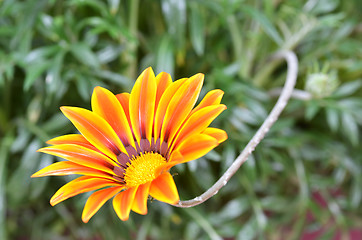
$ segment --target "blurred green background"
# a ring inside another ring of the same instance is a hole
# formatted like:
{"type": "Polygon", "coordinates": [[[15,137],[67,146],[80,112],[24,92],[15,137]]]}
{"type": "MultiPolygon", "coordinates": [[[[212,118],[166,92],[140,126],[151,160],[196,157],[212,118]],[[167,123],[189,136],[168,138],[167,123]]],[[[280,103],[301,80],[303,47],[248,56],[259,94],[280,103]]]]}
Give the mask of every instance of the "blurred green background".
{"type": "Polygon", "coordinates": [[[311,0],[307,1],[291,0],[215,0],[159,0],[155,1],[137,0],[69,0],[65,1],[45,0],[1,0],[0,5],[0,239],[197,239],[362,239],[362,148],[360,143],[362,124],[362,10],[360,0],[311,0]],[[299,58],[298,95],[291,100],[280,118],[249,159],[220,192],[202,205],[188,209],[180,209],[155,201],[149,204],[149,215],[143,216],[132,213],[128,222],[119,221],[109,202],[85,225],[81,220],[82,209],[89,194],[82,194],[53,207],[49,203],[50,196],[73,177],[49,177],[30,180],[31,173],[60,159],[36,152],[49,138],[77,131],[60,112],[59,107],[63,105],[79,106],[90,109],[90,97],[94,87],[100,85],[116,93],[130,91],[138,74],[149,65],[157,72],[168,71],[174,79],[191,76],[199,72],[205,73],[206,77],[202,95],[211,89],[218,88],[226,92],[222,102],[229,107],[212,125],[227,130],[229,139],[203,158],[174,168],[175,178],[182,199],[190,199],[200,195],[216,181],[244,147],[262,123],[276,101],[278,90],[284,83],[287,70],[284,61],[269,61],[270,54],[281,49],[293,50],[299,58]]]}

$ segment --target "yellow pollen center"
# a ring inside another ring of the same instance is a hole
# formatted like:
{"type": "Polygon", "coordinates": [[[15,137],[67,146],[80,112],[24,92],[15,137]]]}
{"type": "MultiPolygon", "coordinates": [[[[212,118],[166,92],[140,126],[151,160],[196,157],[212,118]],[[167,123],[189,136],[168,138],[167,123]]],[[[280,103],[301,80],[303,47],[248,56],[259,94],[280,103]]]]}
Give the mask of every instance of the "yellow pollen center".
{"type": "Polygon", "coordinates": [[[127,167],[124,174],[124,181],[128,187],[134,187],[145,183],[153,180],[159,176],[162,170],[162,166],[166,164],[166,159],[158,153],[146,152],[147,153],[142,153],[138,156],[132,158],[130,162],[127,163],[127,167]]]}

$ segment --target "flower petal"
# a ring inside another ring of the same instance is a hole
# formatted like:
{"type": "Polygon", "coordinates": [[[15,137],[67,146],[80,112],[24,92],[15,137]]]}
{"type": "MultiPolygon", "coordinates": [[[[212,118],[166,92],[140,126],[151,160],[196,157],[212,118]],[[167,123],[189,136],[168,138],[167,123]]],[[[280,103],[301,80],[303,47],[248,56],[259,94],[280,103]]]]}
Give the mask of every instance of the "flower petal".
{"type": "Polygon", "coordinates": [[[187,138],[177,146],[176,150],[180,151],[184,158],[180,162],[174,163],[177,164],[187,162],[201,157],[203,156],[214,148],[218,145],[218,141],[214,138],[208,135],[204,134],[194,134],[196,135],[192,135],[187,138]]]}
{"type": "Polygon", "coordinates": [[[131,93],[129,105],[130,111],[130,116],[133,130],[136,138],[139,143],[141,139],[147,139],[151,143],[153,121],[154,117],[154,112],[155,100],[157,88],[155,77],[152,68],[149,67],[139,76],[133,88],[131,93]]]}
{"type": "Polygon", "coordinates": [[[87,201],[83,210],[82,217],[82,222],[87,223],[92,216],[103,206],[106,201],[107,201],[124,188],[122,187],[111,187],[109,188],[103,189],[96,192],[91,195],[90,196],[87,201]]]}
{"type": "Polygon", "coordinates": [[[203,83],[204,75],[202,74],[196,74],[190,78],[180,87],[171,100],[166,111],[163,123],[160,137],[162,142],[164,139],[167,143],[168,139],[172,139],[183,122],[189,114],[191,110],[194,106],[198,97],[203,83]]]}
{"type": "Polygon", "coordinates": [[[118,151],[126,152],[124,147],[117,135],[108,123],[102,118],[95,113],[85,109],[74,107],[61,107],[61,109],[64,114],[75,126],[90,143],[96,147],[105,154],[114,160],[116,160],[116,154],[121,153],[118,151]]]}
{"type": "Polygon", "coordinates": [[[228,138],[227,133],[223,130],[215,128],[207,127],[202,133],[210,136],[216,139],[218,139],[217,140],[219,144],[223,142],[228,138]]]}
{"type": "Polygon", "coordinates": [[[160,201],[170,204],[174,204],[178,202],[179,201],[179,197],[177,189],[174,181],[170,173],[169,172],[165,172],[158,177],[154,180],[152,181],[151,186],[149,192],[152,197],[160,201]]]}
{"type": "Polygon", "coordinates": [[[175,151],[172,151],[171,156],[170,154],[169,160],[163,167],[163,171],[167,171],[171,168],[177,164],[179,163],[177,162],[181,162],[183,161],[183,157],[181,153],[177,150],[173,150],[175,151]]]}
{"type": "Polygon", "coordinates": [[[109,179],[114,180],[114,178],[110,175],[102,171],[97,170],[77,164],[72,162],[67,161],[63,161],[61,162],[57,162],[50,165],[42,169],[35,173],[31,176],[32,178],[36,177],[53,176],[59,176],[75,174],[79,174],[83,175],[100,177],[109,179]]]}
{"type": "Polygon", "coordinates": [[[158,105],[161,98],[161,97],[165,91],[172,82],[172,78],[171,78],[170,74],[169,74],[165,72],[161,72],[156,76],[157,90],[155,101],[155,110],[156,110],[158,105]]]}
{"type": "Polygon", "coordinates": [[[142,215],[146,215],[147,213],[147,199],[149,194],[149,190],[151,183],[152,182],[149,182],[139,186],[136,193],[131,210],[135,212],[142,215]]]}
{"type": "Polygon", "coordinates": [[[220,104],[222,98],[224,93],[222,90],[216,89],[208,92],[199,104],[193,109],[191,113],[195,112],[201,109],[202,108],[213,105],[217,105],[220,104]]]}
{"type": "Polygon", "coordinates": [[[116,213],[121,220],[124,221],[128,220],[130,211],[133,204],[134,199],[136,194],[137,188],[138,187],[132,187],[134,188],[130,188],[118,194],[113,200],[113,207],[116,213]]]}
{"type": "Polygon", "coordinates": [[[177,146],[180,142],[190,135],[200,133],[206,129],[210,124],[220,113],[226,109],[226,105],[212,105],[203,108],[195,112],[189,117],[188,118],[176,136],[170,148],[172,150],[173,146],[177,146]]]}
{"type": "Polygon", "coordinates": [[[69,144],[60,144],[62,145],[57,145],[49,147],[42,148],[37,151],[60,157],[68,160],[77,164],[98,170],[106,172],[110,174],[114,174],[113,168],[117,164],[106,156],[100,153],[87,148],[83,147],[79,145],[69,144]]]}
{"type": "Polygon", "coordinates": [[[92,110],[106,120],[116,133],[123,143],[124,146],[133,145],[131,146],[135,147],[135,145],[131,129],[130,128],[130,124],[127,119],[126,115],[120,103],[116,97],[108,90],[104,88],[100,87],[95,87],[92,97],[92,110]]]}
{"type": "Polygon", "coordinates": [[[117,182],[107,179],[102,178],[85,176],[82,176],[78,178],[71,181],[63,186],[54,194],[50,200],[50,204],[53,206],[69,198],[82,193],[87,192],[106,187],[113,186],[121,186],[119,182],[117,182]]]}
{"type": "Polygon", "coordinates": [[[66,144],[74,144],[82,146],[96,151],[100,151],[90,143],[89,143],[87,139],[85,139],[83,135],[79,134],[70,134],[66,135],[60,136],[49,140],[45,143],[53,145],[66,144]]]}
{"type": "Polygon", "coordinates": [[[166,111],[171,100],[174,96],[177,91],[187,80],[187,78],[183,78],[176,81],[170,84],[162,95],[156,110],[155,120],[154,129],[154,139],[158,139],[160,136],[161,129],[163,124],[166,111]]]}
{"type": "Polygon", "coordinates": [[[126,92],[125,93],[117,94],[116,97],[122,106],[123,109],[127,118],[129,123],[131,123],[129,111],[129,104],[130,94],[126,92]]]}

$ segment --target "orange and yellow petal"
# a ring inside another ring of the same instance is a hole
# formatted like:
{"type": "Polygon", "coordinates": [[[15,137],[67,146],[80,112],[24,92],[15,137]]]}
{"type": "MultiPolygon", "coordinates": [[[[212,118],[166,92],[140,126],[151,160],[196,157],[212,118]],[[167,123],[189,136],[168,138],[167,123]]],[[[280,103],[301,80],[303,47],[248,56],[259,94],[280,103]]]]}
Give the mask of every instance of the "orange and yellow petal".
{"type": "Polygon", "coordinates": [[[176,81],[170,84],[162,95],[156,110],[155,120],[154,127],[154,138],[157,139],[160,137],[161,129],[163,125],[164,121],[164,118],[169,104],[171,100],[174,96],[177,91],[187,80],[187,78],[183,78],[176,81]]]}
{"type": "Polygon", "coordinates": [[[214,138],[208,135],[204,134],[195,134],[197,135],[192,135],[187,138],[177,146],[176,150],[177,150],[181,153],[183,157],[182,161],[181,161],[174,164],[178,164],[186,162],[197,159],[203,156],[214,148],[218,145],[218,141],[214,138]]]}
{"type": "Polygon", "coordinates": [[[177,136],[176,136],[171,148],[181,142],[187,137],[194,134],[200,133],[206,129],[210,124],[220,113],[226,109],[226,105],[213,105],[206,107],[203,108],[198,111],[194,112],[186,121],[180,130],[177,136]]]}
{"type": "Polygon", "coordinates": [[[222,98],[224,93],[223,91],[219,89],[215,89],[208,92],[198,105],[192,110],[192,113],[197,111],[201,109],[202,108],[213,105],[217,105],[220,104],[222,98]]]}
{"type": "Polygon", "coordinates": [[[64,114],[73,124],[90,143],[96,147],[105,154],[114,160],[116,160],[116,154],[119,154],[120,151],[125,153],[125,149],[121,141],[110,125],[102,118],[97,114],[85,109],[74,107],[61,107],[61,109],[64,114]]]}
{"type": "Polygon", "coordinates": [[[131,129],[125,113],[120,103],[113,93],[106,89],[101,87],[96,87],[93,93],[91,103],[92,101],[92,110],[108,122],[108,123],[113,129],[121,140],[124,146],[133,145],[131,146],[135,147],[135,145],[131,129]]]}
{"type": "Polygon", "coordinates": [[[111,187],[109,188],[103,189],[95,192],[91,195],[90,196],[87,201],[83,210],[82,217],[82,222],[87,223],[92,216],[103,206],[106,201],[107,201],[123,189],[123,187],[111,187]]]}
{"type": "Polygon", "coordinates": [[[133,203],[131,209],[135,212],[142,215],[146,215],[147,213],[147,201],[149,193],[149,189],[151,184],[151,182],[147,182],[147,183],[140,185],[137,190],[133,203]]]}
{"type": "Polygon", "coordinates": [[[120,183],[109,179],[100,178],[98,177],[82,176],[78,178],[71,181],[60,188],[53,196],[50,201],[50,204],[53,206],[69,198],[79,194],[99,189],[106,187],[115,186],[121,186],[120,183]]]}
{"type": "Polygon", "coordinates": [[[154,198],[160,201],[170,204],[176,204],[179,200],[179,195],[174,181],[170,173],[169,172],[165,172],[162,174],[154,180],[152,182],[150,187],[149,194],[154,198]]]}
{"type": "Polygon", "coordinates": [[[35,173],[31,176],[32,178],[36,177],[53,176],[60,176],[67,175],[76,174],[106,178],[111,180],[115,179],[109,174],[105,172],[97,170],[87,167],[68,161],[63,161],[61,162],[57,162],[50,165],[42,169],[35,173]]]}
{"type": "Polygon", "coordinates": [[[131,209],[138,187],[132,187],[134,188],[130,188],[118,194],[113,200],[113,207],[116,213],[121,220],[124,221],[128,220],[131,209]]]}
{"type": "Polygon", "coordinates": [[[152,135],[152,131],[154,116],[155,102],[157,87],[156,80],[152,68],[147,68],[139,77],[136,82],[132,90],[129,103],[130,107],[130,115],[132,126],[137,140],[139,143],[141,139],[148,139],[149,142],[151,142],[152,135]]]}
{"type": "Polygon", "coordinates": [[[122,107],[124,111],[129,123],[131,123],[129,111],[129,104],[130,94],[126,92],[125,93],[121,93],[116,95],[117,100],[118,100],[122,107]]]}
{"type": "Polygon", "coordinates": [[[88,167],[94,169],[106,172],[110,174],[114,174],[113,169],[116,164],[115,162],[106,156],[100,153],[84,147],[78,145],[70,144],[63,144],[42,148],[37,151],[57,156],[63,158],[80,165],[88,167]]]}
{"type": "Polygon", "coordinates": [[[210,136],[216,139],[217,139],[218,143],[221,143],[225,141],[228,137],[227,133],[223,130],[215,128],[209,127],[202,132],[202,133],[210,136]]]}
{"type": "Polygon", "coordinates": [[[52,145],[67,144],[73,144],[82,146],[96,151],[100,151],[90,143],[83,135],[79,134],[69,134],[67,135],[59,136],[49,140],[45,143],[52,145]]]}
{"type": "Polygon", "coordinates": [[[160,72],[156,77],[157,89],[155,101],[155,110],[156,110],[162,95],[172,82],[172,78],[171,78],[170,74],[164,72],[160,72]]]}
{"type": "Polygon", "coordinates": [[[189,114],[191,110],[194,106],[199,95],[203,83],[204,75],[202,74],[196,74],[190,78],[180,87],[171,100],[166,111],[160,136],[161,140],[169,141],[167,140],[172,139],[178,129],[189,114]]]}

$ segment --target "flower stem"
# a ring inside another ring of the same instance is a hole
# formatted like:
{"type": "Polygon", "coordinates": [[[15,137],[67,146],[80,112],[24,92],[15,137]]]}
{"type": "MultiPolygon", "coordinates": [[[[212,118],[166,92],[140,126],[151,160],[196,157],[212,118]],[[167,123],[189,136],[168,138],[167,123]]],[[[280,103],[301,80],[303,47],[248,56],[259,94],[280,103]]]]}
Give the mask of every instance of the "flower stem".
{"type": "Polygon", "coordinates": [[[276,121],[288,102],[293,92],[297,77],[298,71],[298,60],[294,52],[286,50],[282,50],[272,55],[271,60],[273,61],[277,61],[283,58],[287,61],[288,66],[288,70],[285,84],[278,100],[271,112],[262,125],[244,149],[231,165],[216,183],[205,192],[201,195],[191,200],[184,201],[180,201],[173,206],[185,208],[196,206],[204,202],[217,193],[229,180],[236,172],[240,167],[248,158],[255,148],[265,136],[271,127],[276,121]]]}

